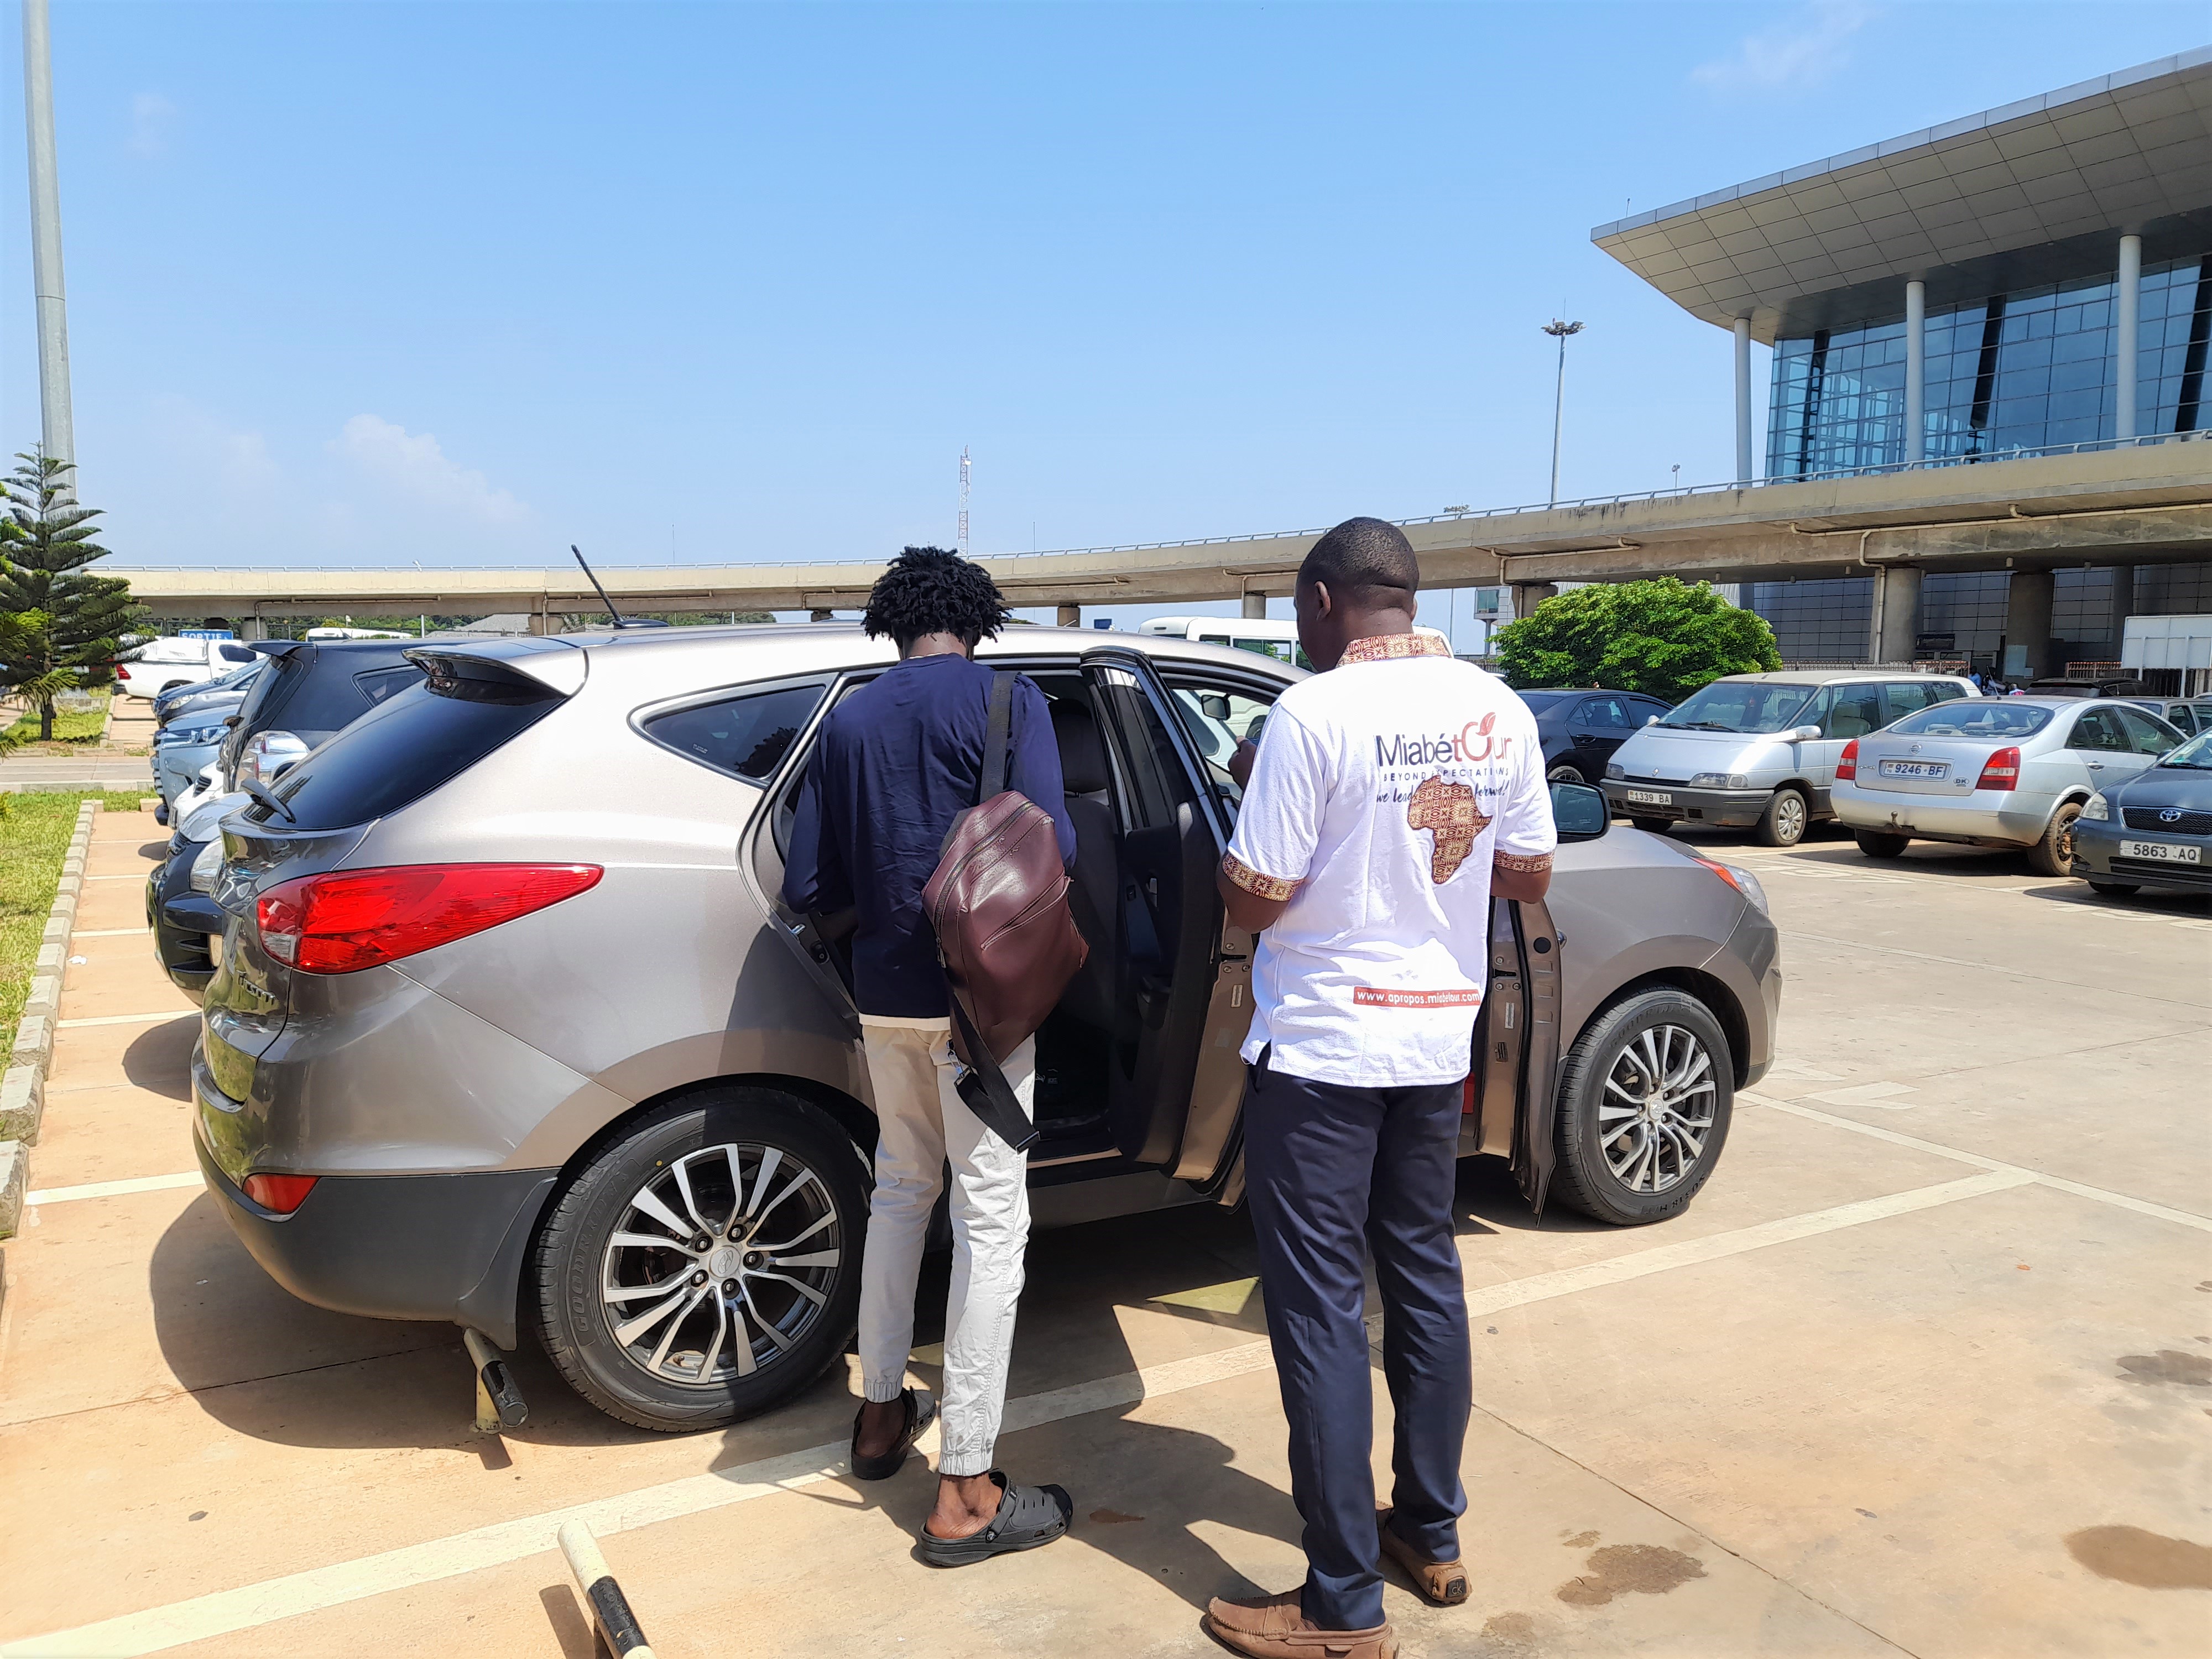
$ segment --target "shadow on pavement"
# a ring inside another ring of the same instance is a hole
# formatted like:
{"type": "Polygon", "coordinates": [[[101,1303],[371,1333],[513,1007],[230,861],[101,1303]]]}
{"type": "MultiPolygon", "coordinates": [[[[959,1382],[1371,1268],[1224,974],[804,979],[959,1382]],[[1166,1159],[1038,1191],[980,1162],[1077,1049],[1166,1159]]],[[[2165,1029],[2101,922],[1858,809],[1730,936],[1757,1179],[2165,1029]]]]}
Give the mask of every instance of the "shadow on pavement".
{"type": "Polygon", "coordinates": [[[188,1101],[191,1098],[190,1078],[191,1055],[201,1026],[198,1015],[183,1014],[152,1026],[131,1042],[123,1055],[123,1073],[132,1085],[173,1100],[188,1101]]]}

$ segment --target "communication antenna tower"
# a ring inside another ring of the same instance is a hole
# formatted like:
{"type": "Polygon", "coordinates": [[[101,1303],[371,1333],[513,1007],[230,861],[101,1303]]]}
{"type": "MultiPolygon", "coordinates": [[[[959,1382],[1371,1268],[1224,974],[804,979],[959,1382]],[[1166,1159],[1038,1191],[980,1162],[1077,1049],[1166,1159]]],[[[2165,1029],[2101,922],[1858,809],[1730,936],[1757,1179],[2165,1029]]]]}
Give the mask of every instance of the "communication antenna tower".
{"type": "Polygon", "coordinates": [[[957,526],[957,550],[963,558],[969,556],[969,507],[970,464],[968,448],[964,445],[959,465],[959,507],[957,526]]]}

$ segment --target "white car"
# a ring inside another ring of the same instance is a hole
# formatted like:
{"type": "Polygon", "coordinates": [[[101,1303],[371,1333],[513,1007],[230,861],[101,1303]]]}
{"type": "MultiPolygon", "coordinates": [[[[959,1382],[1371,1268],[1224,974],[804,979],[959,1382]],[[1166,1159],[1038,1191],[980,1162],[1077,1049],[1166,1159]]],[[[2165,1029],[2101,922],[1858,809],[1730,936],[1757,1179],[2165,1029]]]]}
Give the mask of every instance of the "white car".
{"type": "Polygon", "coordinates": [[[1930,707],[1847,744],[1837,765],[1832,799],[1837,817],[1854,831],[1860,850],[1873,858],[1896,858],[1917,838],[2026,851],[2035,872],[2053,878],[2072,872],[2074,824],[2092,794],[2135,776],[2185,740],[2180,732],[2137,703],[2118,699],[2061,696],[1984,698],[1930,707]]]}
{"type": "Polygon", "coordinates": [[[173,689],[219,678],[257,660],[258,653],[249,646],[234,639],[166,636],[123,653],[115,672],[118,690],[149,700],[173,689]]]}

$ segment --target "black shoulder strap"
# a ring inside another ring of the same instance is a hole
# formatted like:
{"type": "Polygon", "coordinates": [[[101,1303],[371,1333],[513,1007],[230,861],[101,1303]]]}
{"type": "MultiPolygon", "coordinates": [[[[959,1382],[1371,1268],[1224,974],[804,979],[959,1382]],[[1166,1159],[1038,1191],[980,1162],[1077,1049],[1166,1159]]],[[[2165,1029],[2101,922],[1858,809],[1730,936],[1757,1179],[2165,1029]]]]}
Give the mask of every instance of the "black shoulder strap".
{"type": "Polygon", "coordinates": [[[1014,675],[995,672],[989,701],[985,744],[976,802],[978,805],[1005,790],[1008,767],[1012,693],[1014,675]]]}

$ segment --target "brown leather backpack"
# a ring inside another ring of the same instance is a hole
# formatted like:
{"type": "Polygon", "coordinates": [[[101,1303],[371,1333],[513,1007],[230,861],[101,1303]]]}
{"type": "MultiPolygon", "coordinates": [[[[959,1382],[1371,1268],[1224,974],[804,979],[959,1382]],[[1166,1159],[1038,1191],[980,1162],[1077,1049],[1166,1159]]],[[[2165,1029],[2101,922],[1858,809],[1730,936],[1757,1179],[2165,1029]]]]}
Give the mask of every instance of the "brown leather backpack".
{"type": "Polygon", "coordinates": [[[1013,676],[1000,673],[993,683],[977,804],[957,817],[943,843],[939,863],[923,890],[923,910],[935,933],[950,990],[953,1048],[966,1066],[956,1087],[981,1122],[1017,1151],[1025,1151],[1038,1133],[1000,1070],[1000,1062],[1040,1027],[1086,959],[1088,946],[1074,923],[1053,816],[1018,793],[1006,788],[1013,676]]]}

